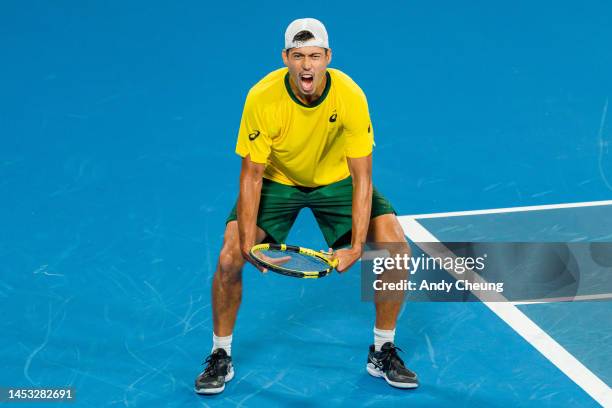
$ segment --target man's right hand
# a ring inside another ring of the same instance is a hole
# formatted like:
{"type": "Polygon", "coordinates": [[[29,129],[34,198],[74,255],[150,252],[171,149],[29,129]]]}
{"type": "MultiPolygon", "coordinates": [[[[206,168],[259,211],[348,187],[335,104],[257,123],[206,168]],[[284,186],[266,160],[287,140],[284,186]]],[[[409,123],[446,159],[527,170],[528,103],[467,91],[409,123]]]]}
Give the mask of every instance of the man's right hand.
{"type": "Polygon", "coordinates": [[[242,246],[241,251],[242,256],[244,260],[248,262],[263,273],[267,273],[267,269],[264,268],[255,262],[250,253],[250,250],[253,245],[249,245],[245,246],[242,246]]]}

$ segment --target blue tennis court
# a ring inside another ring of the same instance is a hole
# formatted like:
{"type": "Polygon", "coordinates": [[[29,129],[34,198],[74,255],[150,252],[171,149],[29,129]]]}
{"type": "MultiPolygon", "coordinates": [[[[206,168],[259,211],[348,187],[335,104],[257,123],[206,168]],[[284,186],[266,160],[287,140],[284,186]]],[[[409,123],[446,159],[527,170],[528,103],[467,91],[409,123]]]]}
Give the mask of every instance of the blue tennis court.
{"type": "MultiPolygon", "coordinates": [[[[210,285],[222,239],[224,221],[237,196],[240,159],[233,153],[245,94],[258,79],[281,64],[282,32],[294,17],[314,16],[326,23],[334,53],[331,66],[349,74],[366,92],[375,130],[374,183],[400,213],[406,236],[416,243],[425,236],[439,241],[612,242],[612,159],[608,104],[612,91],[611,6],[603,2],[423,3],[319,2],[304,4],[232,2],[218,3],[97,2],[23,3],[8,1],[0,5],[0,95],[0,333],[0,387],[74,387],[77,407],[121,407],[250,406],[581,407],[612,406],[612,303],[603,290],[599,299],[546,303],[407,303],[398,324],[396,339],[406,363],[420,375],[421,387],[410,391],[396,390],[365,372],[368,345],[372,342],[373,305],[361,301],[359,268],[320,280],[299,281],[272,274],[263,276],[250,266],[244,270],[244,295],[232,346],[237,375],[222,394],[208,398],[193,393],[193,381],[212,345],[210,285]]],[[[319,249],[326,247],[311,212],[302,211],[287,241],[319,249]]],[[[59,406],[55,403],[21,403],[25,406],[59,406]]]]}

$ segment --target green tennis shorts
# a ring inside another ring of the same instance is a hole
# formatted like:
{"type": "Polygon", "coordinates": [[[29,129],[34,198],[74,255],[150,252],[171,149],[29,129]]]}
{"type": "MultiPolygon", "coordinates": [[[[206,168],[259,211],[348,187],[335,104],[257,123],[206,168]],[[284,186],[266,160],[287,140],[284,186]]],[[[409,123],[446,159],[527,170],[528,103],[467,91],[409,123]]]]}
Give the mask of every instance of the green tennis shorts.
{"type": "MultiPolygon", "coordinates": [[[[264,242],[279,243],[285,243],[287,236],[301,209],[306,208],[311,209],[328,245],[334,249],[350,244],[352,225],[352,178],[349,177],[338,182],[319,187],[310,187],[288,186],[267,179],[263,180],[257,225],[266,232],[267,236],[264,242]]],[[[373,188],[371,218],[390,213],[395,214],[395,210],[386,198],[373,188]]],[[[225,222],[237,220],[237,209],[236,204],[225,222]]]]}

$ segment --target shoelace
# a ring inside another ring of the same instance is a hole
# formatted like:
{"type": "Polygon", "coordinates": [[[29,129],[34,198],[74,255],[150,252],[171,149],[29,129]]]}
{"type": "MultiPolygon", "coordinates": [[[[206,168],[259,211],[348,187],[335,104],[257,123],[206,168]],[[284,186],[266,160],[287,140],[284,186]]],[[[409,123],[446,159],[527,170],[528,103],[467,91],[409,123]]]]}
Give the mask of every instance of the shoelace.
{"type": "Polygon", "coordinates": [[[203,365],[207,364],[207,365],[204,371],[205,374],[214,374],[216,371],[219,360],[218,356],[214,354],[210,354],[205,360],[202,364],[203,365]]]}
{"type": "Polygon", "coordinates": [[[403,351],[402,349],[393,345],[384,355],[383,360],[387,360],[388,357],[389,359],[389,366],[391,366],[393,362],[398,362],[402,365],[404,365],[403,361],[399,356],[397,352],[398,351],[403,351]]]}

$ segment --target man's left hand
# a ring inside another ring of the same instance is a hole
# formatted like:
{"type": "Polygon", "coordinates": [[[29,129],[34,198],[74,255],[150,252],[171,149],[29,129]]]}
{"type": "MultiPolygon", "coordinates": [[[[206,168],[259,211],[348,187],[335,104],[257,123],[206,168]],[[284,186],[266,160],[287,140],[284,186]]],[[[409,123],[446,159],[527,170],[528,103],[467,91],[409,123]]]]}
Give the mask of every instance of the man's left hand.
{"type": "Polygon", "coordinates": [[[334,252],[333,259],[338,260],[338,265],[335,269],[340,273],[342,273],[349,269],[354,263],[358,261],[362,254],[362,250],[361,246],[357,247],[353,247],[344,249],[340,249],[334,252]]]}

